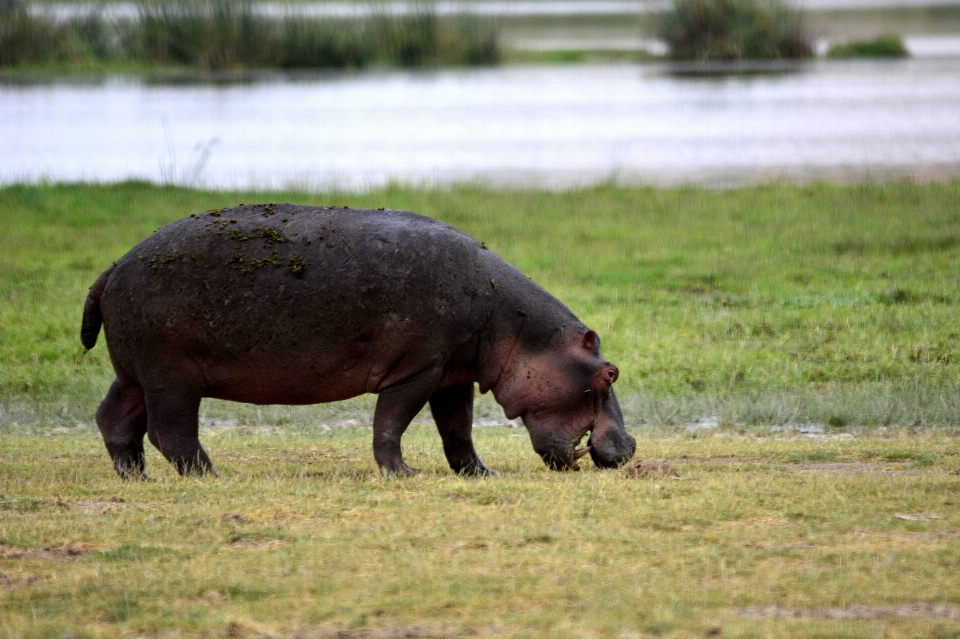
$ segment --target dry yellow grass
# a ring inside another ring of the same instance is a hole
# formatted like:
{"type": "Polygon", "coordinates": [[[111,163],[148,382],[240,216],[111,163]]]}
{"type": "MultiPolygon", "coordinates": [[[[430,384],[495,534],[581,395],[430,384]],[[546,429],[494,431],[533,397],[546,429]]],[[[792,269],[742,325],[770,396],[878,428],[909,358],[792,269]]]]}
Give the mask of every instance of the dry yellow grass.
{"type": "Polygon", "coordinates": [[[486,480],[465,480],[449,474],[433,427],[419,423],[405,437],[406,456],[425,473],[409,480],[382,479],[371,460],[369,429],[219,429],[201,434],[223,478],[179,479],[154,450],[148,456],[155,483],[123,483],[114,476],[95,429],[82,428],[60,433],[3,436],[0,445],[0,637],[255,636],[429,637],[437,636],[664,637],[960,637],[960,474],[960,438],[955,430],[908,436],[904,430],[878,431],[854,437],[804,439],[718,433],[701,436],[637,430],[639,457],[669,459],[681,477],[640,479],[618,472],[551,473],[535,457],[524,431],[500,427],[477,430],[480,455],[502,475],[486,480]]]}

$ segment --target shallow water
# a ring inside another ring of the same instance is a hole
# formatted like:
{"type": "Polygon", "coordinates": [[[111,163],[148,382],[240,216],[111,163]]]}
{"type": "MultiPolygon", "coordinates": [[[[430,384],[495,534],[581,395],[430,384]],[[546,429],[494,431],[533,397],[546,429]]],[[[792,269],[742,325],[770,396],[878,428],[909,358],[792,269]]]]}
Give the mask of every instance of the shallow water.
{"type": "Polygon", "coordinates": [[[594,65],[320,75],[258,75],[241,82],[154,83],[132,78],[83,83],[0,84],[0,182],[41,179],[110,181],[134,178],[218,187],[367,187],[393,180],[435,184],[472,180],[494,183],[561,188],[607,181],[662,184],[686,182],[713,185],[745,184],[777,177],[862,179],[890,174],[935,178],[960,175],[960,65],[954,60],[918,59],[899,61],[817,62],[800,66],[756,66],[753,74],[727,74],[661,65],[594,65]]]}

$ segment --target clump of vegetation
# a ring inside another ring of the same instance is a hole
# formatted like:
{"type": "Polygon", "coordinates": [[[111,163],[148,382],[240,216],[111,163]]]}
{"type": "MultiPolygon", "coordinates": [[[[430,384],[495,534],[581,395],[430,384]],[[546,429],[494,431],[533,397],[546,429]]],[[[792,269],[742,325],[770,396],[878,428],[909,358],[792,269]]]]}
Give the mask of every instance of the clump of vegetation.
{"type": "Polygon", "coordinates": [[[667,44],[670,58],[675,60],[722,61],[769,59],[799,59],[811,57],[813,50],[810,37],[805,29],[802,13],[780,0],[673,0],[669,8],[662,13],[657,24],[658,35],[667,44]]]}
{"type": "Polygon", "coordinates": [[[135,19],[109,19],[96,12],[62,21],[42,12],[32,12],[25,4],[15,4],[0,15],[0,66],[67,64],[128,63],[208,69],[252,68],[357,68],[373,64],[412,66],[443,64],[494,64],[500,60],[499,36],[493,24],[477,19],[441,18],[430,5],[417,5],[414,12],[403,16],[373,15],[363,19],[312,18],[301,15],[271,16],[263,14],[250,0],[174,0],[155,4],[143,2],[135,19]]]}
{"type": "Polygon", "coordinates": [[[52,16],[33,14],[24,3],[10,2],[0,6],[0,67],[70,61],[80,61],[93,57],[109,58],[113,49],[123,44],[110,42],[117,37],[110,34],[105,22],[94,12],[60,22],[52,16]]]}
{"type": "Polygon", "coordinates": [[[905,46],[901,37],[896,35],[883,35],[871,40],[850,42],[831,45],[826,57],[833,58],[897,58],[908,57],[909,53],[905,46]]]}

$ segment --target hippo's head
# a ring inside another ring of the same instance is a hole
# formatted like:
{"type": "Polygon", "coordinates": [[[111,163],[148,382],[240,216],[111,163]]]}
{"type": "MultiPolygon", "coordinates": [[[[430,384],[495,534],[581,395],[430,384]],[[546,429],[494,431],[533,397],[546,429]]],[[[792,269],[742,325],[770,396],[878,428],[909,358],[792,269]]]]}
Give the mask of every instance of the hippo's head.
{"type": "Polygon", "coordinates": [[[592,329],[556,337],[548,348],[537,352],[518,353],[510,367],[509,381],[497,396],[508,418],[520,417],[528,430],[534,449],[549,467],[556,470],[576,469],[578,459],[589,453],[595,464],[602,468],[615,468],[627,462],[635,452],[636,442],[625,430],[623,417],[612,386],[619,374],[617,367],[604,359],[600,352],[599,337],[592,329]],[[591,433],[585,447],[578,449],[578,445],[587,433],[591,433]]]}

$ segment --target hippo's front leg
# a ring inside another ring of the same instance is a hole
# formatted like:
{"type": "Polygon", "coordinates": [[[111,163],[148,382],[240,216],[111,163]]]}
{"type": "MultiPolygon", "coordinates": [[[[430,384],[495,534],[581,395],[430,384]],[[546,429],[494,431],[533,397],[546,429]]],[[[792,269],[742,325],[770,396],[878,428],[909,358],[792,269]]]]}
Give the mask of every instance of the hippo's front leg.
{"type": "Polygon", "coordinates": [[[428,371],[410,379],[386,388],[380,391],[374,414],[373,432],[374,436],[373,445],[375,459],[382,470],[390,476],[409,476],[419,473],[419,469],[413,468],[406,464],[402,458],[401,437],[412,420],[426,404],[438,382],[443,371],[428,371]]]}
{"type": "Polygon", "coordinates": [[[472,384],[453,386],[440,389],[431,396],[429,401],[432,414],[442,439],[445,454],[451,468],[455,473],[474,476],[496,474],[485,466],[476,453],[472,439],[474,385],[472,384]]]}

